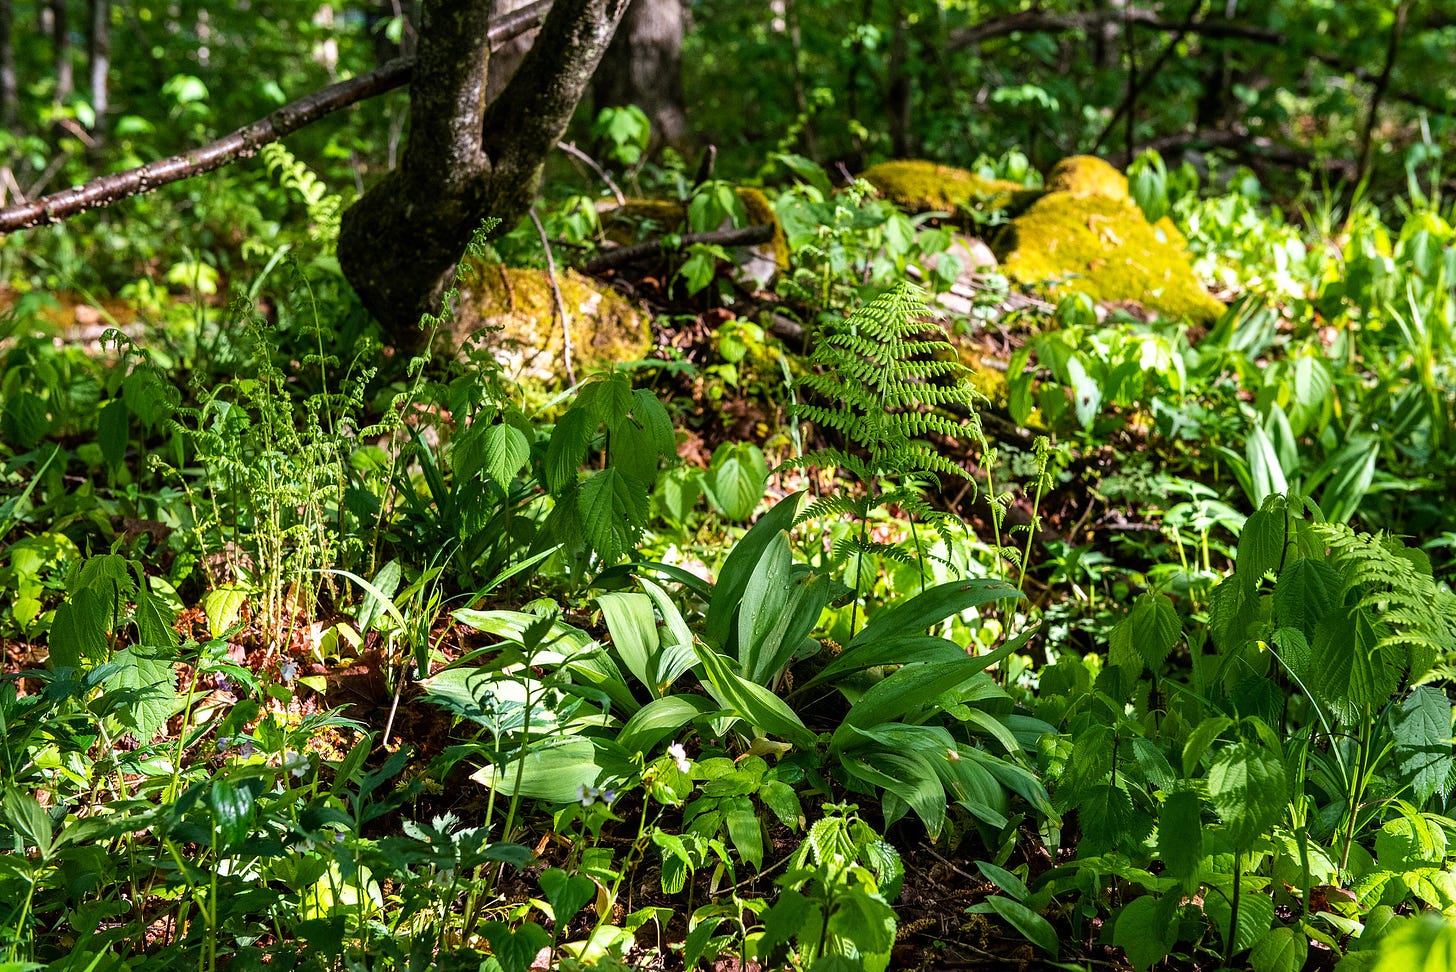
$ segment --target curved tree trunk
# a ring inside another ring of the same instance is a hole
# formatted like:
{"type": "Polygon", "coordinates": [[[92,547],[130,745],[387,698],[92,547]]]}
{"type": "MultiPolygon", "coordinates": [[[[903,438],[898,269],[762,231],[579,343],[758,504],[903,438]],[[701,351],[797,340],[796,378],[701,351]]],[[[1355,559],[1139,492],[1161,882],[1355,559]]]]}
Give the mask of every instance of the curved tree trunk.
{"type": "Polygon", "coordinates": [[[451,274],[476,228],[486,217],[498,217],[507,229],[528,210],[537,189],[542,161],[561,136],[619,22],[627,0],[555,0],[538,39],[499,99],[487,106],[487,81],[491,63],[486,30],[493,6],[490,0],[430,0],[420,4],[418,55],[410,90],[411,129],[400,166],[381,180],[344,214],[337,252],[342,268],[368,309],[382,322],[391,341],[404,346],[419,344],[417,325],[422,314],[435,313],[451,274]]]}
{"type": "Polygon", "coordinates": [[[653,151],[665,144],[682,149],[688,133],[682,81],[682,45],[684,29],[683,0],[632,0],[620,28],[605,54],[593,84],[593,103],[597,109],[632,104],[641,108],[651,122],[653,151]]]}
{"type": "Polygon", "coordinates": [[[11,0],[0,0],[0,124],[8,128],[14,126],[18,119],[18,82],[15,65],[13,39],[13,15],[11,0]]]}

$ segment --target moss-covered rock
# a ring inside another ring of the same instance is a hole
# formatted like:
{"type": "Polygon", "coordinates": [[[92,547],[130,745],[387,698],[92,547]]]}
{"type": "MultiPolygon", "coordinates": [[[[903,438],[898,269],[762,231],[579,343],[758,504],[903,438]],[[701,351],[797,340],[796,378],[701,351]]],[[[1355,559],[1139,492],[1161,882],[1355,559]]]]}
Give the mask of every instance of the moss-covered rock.
{"type": "MultiPolygon", "coordinates": [[[[441,338],[457,346],[474,335],[486,344],[511,378],[551,385],[564,378],[563,328],[556,317],[549,276],[543,269],[505,267],[499,264],[475,264],[462,285],[452,330],[441,338]]],[[[558,275],[558,284],[569,320],[573,364],[579,376],[622,362],[641,359],[652,350],[653,340],[648,316],[614,291],[570,270],[558,275]]]]}
{"type": "Polygon", "coordinates": [[[1126,197],[1061,190],[1048,193],[1008,224],[993,243],[1004,273],[1022,285],[1039,289],[1054,298],[1066,292],[1080,291],[1107,303],[1134,302],[1163,316],[1188,319],[1205,327],[1222,315],[1225,306],[1207,293],[1193,273],[1182,236],[1171,223],[1150,224],[1136,204],[1126,197]]]}
{"type": "Polygon", "coordinates": [[[913,212],[945,211],[961,215],[973,216],[1010,207],[1024,188],[1018,183],[1002,180],[987,179],[966,170],[922,160],[902,160],[877,164],[861,175],[888,199],[903,209],[913,212]]]}
{"type": "Polygon", "coordinates": [[[1129,199],[1128,182],[1126,176],[1104,160],[1091,156],[1082,155],[1064,158],[1055,165],[1047,176],[1045,184],[1048,192],[1066,192],[1076,196],[1103,196],[1116,199],[1129,199]]]}

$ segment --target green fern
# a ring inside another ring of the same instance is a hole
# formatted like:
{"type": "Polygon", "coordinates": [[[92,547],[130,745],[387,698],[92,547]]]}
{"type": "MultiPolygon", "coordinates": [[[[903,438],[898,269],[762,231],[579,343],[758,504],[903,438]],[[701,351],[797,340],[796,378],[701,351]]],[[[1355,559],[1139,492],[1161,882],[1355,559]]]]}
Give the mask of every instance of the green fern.
{"type": "Polygon", "coordinates": [[[825,446],[789,462],[785,466],[836,470],[859,488],[822,497],[809,506],[800,520],[840,515],[860,521],[859,536],[836,544],[836,558],[879,556],[904,561],[911,559],[902,550],[868,541],[868,519],[874,509],[894,505],[916,520],[939,522],[948,515],[933,509],[923,495],[943,475],[962,477],[965,472],[928,440],[932,436],[958,441],[983,441],[975,410],[979,397],[953,347],[945,339],[931,336],[925,291],[905,281],[864,305],[822,335],[811,359],[812,371],[798,382],[804,403],[795,408],[795,417],[837,434],[844,444],[825,446]],[[949,415],[952,406],[970,417],[949,415]]]}

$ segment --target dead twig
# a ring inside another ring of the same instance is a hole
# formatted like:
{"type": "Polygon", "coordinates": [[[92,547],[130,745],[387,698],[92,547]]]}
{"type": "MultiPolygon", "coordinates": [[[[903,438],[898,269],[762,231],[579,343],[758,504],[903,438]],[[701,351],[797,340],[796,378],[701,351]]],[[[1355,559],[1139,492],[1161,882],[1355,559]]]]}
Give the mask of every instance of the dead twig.
{"type": "Polygon", "coordinates": [[[563,363],[569,386],[574,386],[576,382],[573,363],[573,347],[570,329],[570,323],[558,281],[555,263],[550,242],[534,206],[527,211],[536,230],[545,254],[547,265],[548,280],[553,299],[554,314],[559,317],[563,339],[563,363]]]}

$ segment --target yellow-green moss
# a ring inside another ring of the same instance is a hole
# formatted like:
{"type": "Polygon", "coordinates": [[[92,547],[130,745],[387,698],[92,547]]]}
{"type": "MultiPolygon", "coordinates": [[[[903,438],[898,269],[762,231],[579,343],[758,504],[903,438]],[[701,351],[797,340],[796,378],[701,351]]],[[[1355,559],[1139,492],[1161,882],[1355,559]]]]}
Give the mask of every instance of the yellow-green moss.
{"type": "Polygon", "coordinates": [[[1225,306],[1207,293],[1194,275],[1176,227],[1152,226],[1131,199],[1057,191],[1047,194],[1009,224],[992,244],[1006,274],[1023,285],[1038,288],[1054,297],[1077,290],[1105,302],[1133,301],[1166,317],[1185,318],[1207,327],[1223,313],[1225,306]]]}
{"type": "Polygon", "coordinates": [[[878,164],[865,171],[861,177],[868,181],[888,199],[903,209],[913,212],[942,211],[969,215],[1004,209],[1012,204],[1014,195],[1025,190],[1021,184],[1004,180],[986,179],[966,170],[922,160],[902,160],[878,164]]]}
{"type": "Polygon", "coordinates": [[[786,238],[776,212],[762,190],[752,187],[738,187],[736,192],[745,209],[748,225],[757,225],[768,224],[774,227],[774,234],[768,245],[776,266],[780,272],[789,269],[789,253],[786,238]]]}
{"type": "Polygon", "coordinates": [[[1130,199],[1126,176],[1104,160],[1091,156],[1082,155],[1064,158],[1056,164],[1048,175],[1045,183],[1048,192],[1066,192],[1076,196],[1095,195],[1118,199],[1130,199]]]}
{"type": "MultiPolygon", "coordinates": [[[[462,286],[454,325],[448,338],[455,346],[476,333],[489,346],[510,377],[554,385],[564,377],[563,330],[555,316],[550,281],[545,270],[476,263],[462,286]]],[[[574,367],[579,377],[620,362],[642,359],[653,348],[649,317],[610,288],[601,287],[572,270],[558,275],[558,283],[570,323],[574,367]]]]}

